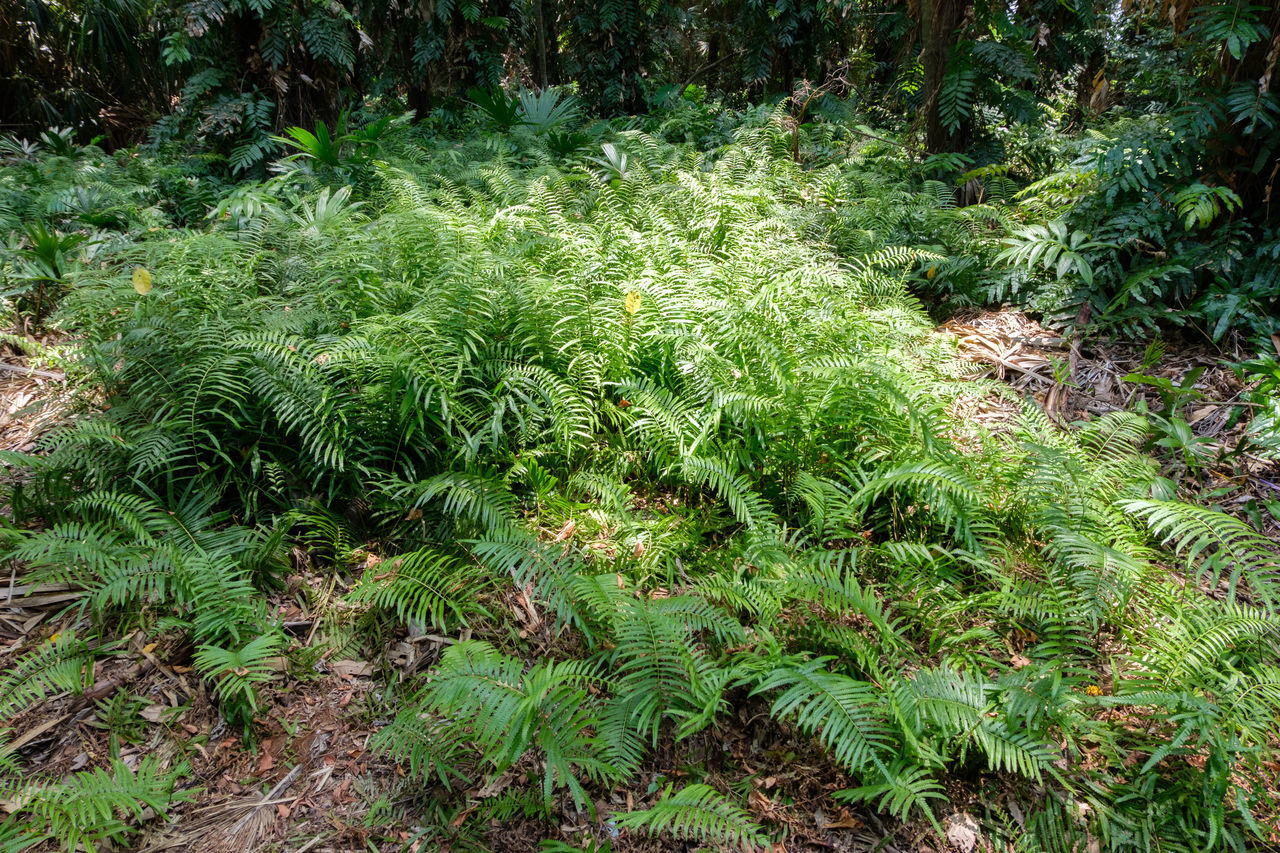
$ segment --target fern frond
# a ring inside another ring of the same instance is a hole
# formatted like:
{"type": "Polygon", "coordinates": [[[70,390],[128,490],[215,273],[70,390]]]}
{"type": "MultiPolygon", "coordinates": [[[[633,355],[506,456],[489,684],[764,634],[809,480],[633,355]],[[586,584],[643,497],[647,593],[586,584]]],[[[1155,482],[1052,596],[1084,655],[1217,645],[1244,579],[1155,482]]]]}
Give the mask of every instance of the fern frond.
{"type": "Polygon", "coordinates": [[[751,820],[748,814],[711,787],[701,784],[691,784],[665,797],[649,809],[622,813],[615,812],[612,816],[613,823],[622,828],[643,830],[651,834],[669,832],[676,837],[701,842],[747,849],[757,849],[767,845],[767,839],[760,827],[751,820]]]}
{"type": "Polygon", "coordinates": [[[1241,580],[1247,582],[1249,591],[1270,611],[1280,604],[1280,555],[1271,541],[1256,532],[1252,527],[1222,512],[1173,501],[1131,500],[1119,503],[1122,510],[1145,521],[1152,531],[1183,557],[1189,567],[1209,574],[1213,585],[1217,584],[1225,572],[1229,580],[1228,601],[1234,601],[1241,580]]]}
{"type": "Polygon", "coordinates": [[[376,567],[368,569],[350,593],[350,601],[368,603],[376,607],[392,610],[402,621],[447,632],[450,617],[465,625],[468,615],[484,612],[475,599],[488,583],[487,574],[477,565],[467,563],[431,548],[424,548],[410,553],[386,559],[376,567]]]}
{"type": "Polygon", "coordinates": [[[83,845],[88,851],[96,851],[104,843],[108,846],[123,842],[135,831],[134,824],[145,820],[148,811],[160,816],[166,815],[172,806],[195,798],[196,790],[175,790],[176,781],[189,773],[189,768],[184,762],[164,772],[159,757],[143,756],[136,770],[130,770],[120,759],[113,759],[110,768],[97,768],[80,772],[59,783],[29,783],[21,793],[20,806],[7,822],[22,820],[32,837],[54,840],[65,850],[72,851],[83,845]]]}
{"type": "Polygon", "coordinates": [[[13,719],[33,703],[44,699],[52,694],[65,691],[79,693],[91,687],[93,674],[92,657],[86,644],[72,632],[65,632],[51,642],[45,643],[21,658],[0,677],[0,718],[13,719]]]}
{"type": "Polygon", "coordinates": [[[542,788],[544,804],[550,810],[554,789],[564,785],[581,808],[589,806],[589,799],[578,777],[613,779],[617,771],[601,757],[598,740],[589,732],[595,721],[586,686],[599,680],[591,667],[581,662],[545,663],[526,672],[522,663],[477,640],[452,644],[442,656],[439,667],[430,675],[416,701],[399,714],[420,715],[426,711],[448,720],[467,721],[469,737],[498,773],[510,767],[531,748],[537,747],[545,761],[542,788]]]}
{"type": "Polygon", "coordinates": [[[883,696],[873,685],[828,671],[824,668],[831,659],[818,659],[811,662],[781,666],[764,676],[752,694],[782,689],[771,708],[771,714],[777,718],[792,718],[802,730],[818,739],[842,765],[855,772],[862,772],[870,768],[887,775],[886,759],[894,752],[894,743],[884,710],[883,696]]]}

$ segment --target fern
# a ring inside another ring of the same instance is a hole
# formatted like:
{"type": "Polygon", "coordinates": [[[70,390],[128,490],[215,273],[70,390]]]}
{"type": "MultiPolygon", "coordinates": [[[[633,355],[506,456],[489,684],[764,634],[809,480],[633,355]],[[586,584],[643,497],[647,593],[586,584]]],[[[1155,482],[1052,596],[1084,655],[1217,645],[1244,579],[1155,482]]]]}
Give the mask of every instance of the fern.
{"type": "Polygon", "coordinates": [[[1227,600],[1234,601],[1241,581],[1247,582],[1249,591],[1268,609],[1275,608],[1280,591],[1275,588],[1280,570],[1280,560],[1273,543],[1242,522],[1218,511],[1167,501],[1133,500],[1120,503],[1123,510],[1144,520],[1152,531],[1182,555],[1188,566],[1209,574],[1215,587],[1225,572],[1228,580],[1227,600]]]}
{"type": "Polygon", "coordinates": [[[468,615],[484,612],[476,602],[477,595],[487,580],[477,566],[464,564],[452,556],[430,549],[424,549],[386,560],[378,566],[368,570],[350,594],[350,600],[392,610],[403,621],[447,631],[450,617],[464,624],[468,615]]]}
{"type": "Polygon", "coordinates": [[[471,738],[497,774],[507,769],[531,748],[536,748],[546,763],[541,785],[544,804],[549,810],[555,788],[565,786],[581,809],[591,803],[579,777],[607,780],[615,775],[614,769],[600,757],[597,742],[588,731],[594,722],[587,699],[587,686],[598,678],[582,663],[543,664],[525,673],[522,662],[506,656],[484,642],[471,641],[454,644],[443,654],[439,668],[429,678],[415,704],[399,713],[417,716],[425,710],[447,718],[468,720],[471,738]]]}
{"type": "Polygon", "coordinates": [[[881,695],[872,685],[824,670],[828,660],[820,659],[808,663],[782,666],[764,676],[753,692],[783,690],[770,707],[774,717],[793,718],[802,730],[818,738],[840,763],[855,772],[872,769],[888,776],[886,761],[894,746],[881,695]]]}
{"type": "Polygon", "coordinates": [[[907,680],[897,695],[899,706],[907,717],[938,727],[945,736],[974,744],[982,751],[993,769],[1002,769],[1039,780],[1055,757],[1048,745],[1012,727],[1008,719],[989,715],[991,687],[975,676],[945,669],[919,671],[907,680]]]}
{"type": "Polygon", "coordinates": [[[91,686],[93,671],[89,649],[83,640],[77,638],[74,632],[65,632],[16,661],[0,678],[0,718],[14,719],[32,704],[58,692],[81,693],[91,686]]]}
{"type": "Polygon", "coordinates": [[[619,607],[613,619],[613,637],[616,647],[609,659],[611,679],[617,693],[615,701],[620,707],[628,727],[649,734],[653,745],[657,744],[662,722],[669,719],[679,722],[677,737],[683,737],[707,726],[722,707],[721,695],[730,672],[716,666],[714,660],[691,641],[689,616],[705,618],[701,626],[709,626],[724,619],[694,599],[667,599],[659,602],[629,602],[619,607]],[[693,605],[690,610],[678,606],[683,603],[693,605]]]}
{"type": "Polygon", "coordinates": [[[761,830],[746,813],[711,787],[700,784],[692,784],[666,796],[658,803],[648,809],[614,814],[612,820],[620,828],[641,829],[653,834],[669,832],[676,837],[748,849],[759,849],[768,842],[761,830]]]}
{"type": "Polygon", "coordinates": [[[200,646],[194,658],[194,664],[202,674],[214,682],[214,697],[219,700],[224,714],[247,726],[259,709],[256,685],[269,681],[275,675],[269,659],[278,652],[283,637],[276,633],[265,633],[234,650],[211,645],[200,646]]]}
{"type": "Polygon", "coordinates": [[[90,852],[124,842],[135,830],[131,823],[145,820],[147,811],[164,816],[173,805],[195,799],[196,789],[175,790],[176,781],[189,773],[187,764],[179,764],[165,772],[158,758],[143,756],[136,770],[130,770],[120,759],[113,760],[110,767],[83,771],[60,783],[30,782],[21,792],[20,805],[0,829],[24,826],[29,841],[54,840],[66,851],[74,851],[82,845],[90,852]]]}
{"type": "MultiPolygon", "coordinates": [[[[195,187],[181,224],[145,175],[152,154],[99,158],[58,137],[58,153],[15,150],[0,171],[0,224],[40,220],[50,232],[95,216],[121,218],[70,273],[59,311],[70,373],[88,388],[68,422],[51,422],[33,454],[2,453],[13,475],[3,553],[35,582],[70,584],[79,640],[26,649],[0,683],[0,710],[16,716],[48,696],[85,689],[92,647],[136,626],[182,633],[225,719],[250,728],[288,660],[267,603],[285,577],[330,572],[346,600],[384,618],[325,617],[314,641],[369,652],[405,624],[449,639],[377,699],[395,717],[372,742],[428,787],[439,838],[466,841],[464,791],[509,785],[477,818],[554,817],[560,798],[586,809],[683,738],[700,749],[749,689],[771,713],[739,721],[751,738],[780,721],[854,778],[838,798],[911,821],[935,820],[939,797],[981,770],[985,784],[1045,792],[1024,814],[1029,846],[1089,840],[1149,849],[1244,840],[1262,793],[1236,784],[1267,765],[1277,706],[1272,547],[1238,521],[1168,501],[1143,417],[1116,413],[1064,429],[1030,401],[995,423],[965,416],[978,400],[1015,398],[972,373],[925,313],[916,293],[946,293],[953,306],[1030,286],[1045,314],[1085,303],[1117,324],[1152,303],[1173,307],[1191,274],[1252,281],[1166,239],[1171,219],[1188,244],[1243,227],[1233,198],[1194,182],[1205,170],[1179,137],[1268,119],[1271,101],[1241,90],[1208,115],[1124,121],[1045,148],[1003,119],[1027,106],[1031,49],[1001,24],[952,55],[943,118],[998,137],[1004,161],[938,154],[925,162],[829,117],[835,98],[798,123],[786,104],[734,116],[682,101],[715,149],[670,144],[631,125],[578,127],[578,102],[553,93],[472,97],[502,131],[447,138],[338,126],[289,136],[313,155],[281,163],[264,182],[195,187]],[[1172,554],[1239,593],[1205,593],[1164,570],[1172,554]],[[349,582],[355,546],[390,556],[349,582]],[[137,266],[154,276],[147,295],[128,286],[137,266]],[[1012,205],[1016,182],[1052,171],[1012,205]],[[1092,804],[1085,823],[1065,792],[1092,804]],[[1168,249],[1159,271],[1141,259],[1168,249]]],[[[693,787],[631,820],[708,845],[764,842],[735,804],[693,787]]],[[[338,11],[311,8],[297,39],[271,22],[259,46],[265,60],[342,70],[359,30],[338,11]]],[[[246,169],[269,155],[272,99],[253,94],[201,114],[227,125],[246,169]]],[[[492,30],[480,6],[443,3],[431,20],[492,30]]],[[[195,71],[186,92],[197,101],[226,84],[195,71]]],[[[419,33],[413,49],[439,59],[446,45],[419,33]]]]}
{"type": "Polygon", "coordinates": [[[912,767],[902,762],[895,762],[891,767],[883,771],[882,781],[836,792],[832,796],[838,800],[850,802],[875,802],[877,807],[897,817],[906,818],[915,808],[922,812],[937,830],[941,830],[928,801],[932,799],[945,800],[946,796],[942,788],[933,778],[929,769],[924,767],[912,767]]]}

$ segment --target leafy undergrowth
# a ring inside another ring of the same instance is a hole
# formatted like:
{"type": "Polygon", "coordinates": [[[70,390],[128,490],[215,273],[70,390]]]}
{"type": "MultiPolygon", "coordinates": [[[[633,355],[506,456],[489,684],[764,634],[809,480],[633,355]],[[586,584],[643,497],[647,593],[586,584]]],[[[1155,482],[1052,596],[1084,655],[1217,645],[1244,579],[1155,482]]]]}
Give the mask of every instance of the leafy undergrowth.
{"type": "Polygon", "coordinates": [[[0,688],[0,717],[17,721],[4,746],[5,847],[128,838],[147,819],[156,850],[174,836],[220,848],[326,848],[635,850],[975,845],[1012,850],[1188,850],[1264,843],[1274,832],[1275,722],[1280,703],[1276,561],[1270,542],[1230,515],[1182,503],[1142,448],[1149,421],[1118,411],[1066,430],[998,383],[972,379],[948,338],[936,335],[905,284],[938,255],[886,242],[907,216],[978,234],[994,221],[887,180],[872,147],[815,171],[792,163],[786,129],[769,122],[708,155],[624,131],[595,158],[472,140],[452,149],[405,148],[337,190],[301,169],[227,195],[208,227],[123,235],[66,278],[58,318],[79,342],[69,366],[84,394],[74,423],[46,434],[33,454],[13,453],[6,550],[27,593],[68,597],[60,631],[16,642],[0,688]],[[85,732],[69,758],[32,725],[51,703],[85,732]],[[1006,399],[1017,414],[993,429],[954,416],[974,396],[1006,399]],[[199,787],[216,794],[217,822],[189,803],[199,787]]]}

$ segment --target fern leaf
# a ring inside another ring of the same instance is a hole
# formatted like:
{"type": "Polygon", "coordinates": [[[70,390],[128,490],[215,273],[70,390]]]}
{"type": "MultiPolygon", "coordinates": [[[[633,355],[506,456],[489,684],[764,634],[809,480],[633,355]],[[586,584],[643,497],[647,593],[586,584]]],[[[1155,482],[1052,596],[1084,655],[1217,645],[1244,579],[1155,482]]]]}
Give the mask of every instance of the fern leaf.
{"type": "Polygon", "coordinates": [[[767,839],[758,825],[751,821],[749,815],[711,787],[700,784],[691,784],[664,798],[649,809],[613,814],[612,819],[618,827],[643,830],[651,834],[669,832],[676,837],[706,843],[749,849],[757,849],[767,845],[767,839]]]}

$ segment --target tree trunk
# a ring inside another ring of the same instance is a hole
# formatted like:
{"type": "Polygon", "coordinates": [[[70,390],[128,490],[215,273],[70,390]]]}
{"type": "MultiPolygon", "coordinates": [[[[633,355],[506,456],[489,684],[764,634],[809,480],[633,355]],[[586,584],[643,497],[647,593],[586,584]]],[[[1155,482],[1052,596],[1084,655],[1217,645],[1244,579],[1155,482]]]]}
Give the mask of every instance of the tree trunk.
{"type": "Polygon", "coordinates": [[[544,17],[544,0],[533,0],[536,35],[536,55],[538,83],[541,89],[545,90],[549,86],[547,64],[546,29],[544,17]]]}
{"type": "Polygon", "coordinates": [[[921,109],[926,135],[926,147],[930,154],[952,150],[963,134],[952,133],[943,126],[939,112],[941,91],[951,53],[959,40],[969,0],[920,0],[921,30],[921,60],[924,76],[922,90],[924,98],[921,109]]]}

